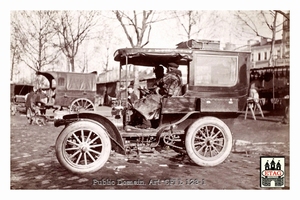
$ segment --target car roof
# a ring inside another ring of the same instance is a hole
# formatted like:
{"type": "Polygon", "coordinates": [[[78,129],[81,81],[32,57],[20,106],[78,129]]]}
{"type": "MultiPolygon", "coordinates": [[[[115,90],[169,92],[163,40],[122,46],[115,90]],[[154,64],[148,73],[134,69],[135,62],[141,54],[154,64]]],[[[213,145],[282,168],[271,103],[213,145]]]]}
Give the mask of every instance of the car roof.
{"type": "Polygon", "coordinates": [[[114,54],[114,60],[120,62],[122,66],[123,65],[126,64],[126,55],[128,58],[128,64],[131,64],[145,66],[153,66],[156,64],[166,64],[170,62],[174,62],[181,65],[187,65],[189,61],[193,60],[192,59],[192,56],[193,50],[189,49],[185,49],[157,48],[123,48],[116,50],[114,54]]]}
{"type": "Polygon", "coordinates": [[[41,75],[45,77],[49,80],[55,79],[58,80],[56,79],[62,75],[62,74],[74,76],[80,76],[84,75],[88,77],[90,76],[91,77],[95,76],[96,74],[95,72],[87,73],[72,72],[56,71],[38,71],[37,70],[36,75],[41,75]]]}

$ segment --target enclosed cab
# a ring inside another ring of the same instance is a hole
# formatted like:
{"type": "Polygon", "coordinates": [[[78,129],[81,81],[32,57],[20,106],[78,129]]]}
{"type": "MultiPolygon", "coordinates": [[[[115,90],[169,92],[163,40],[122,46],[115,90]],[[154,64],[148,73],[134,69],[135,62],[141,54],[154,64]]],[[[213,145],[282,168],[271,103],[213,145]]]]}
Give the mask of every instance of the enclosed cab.
{"type": "Polygon", "coordinates": [[[117,50],[114,56],[116,61],[120,62],[121,66],[128,64],[153,67],[155,64],[160,63],[176,62],[181,66],[186,66],[187,74],[187,83],[183,85],[182,91],[182,95],[163,99],[162,110],[162,114],[170,114],[187,113],[193,111],[197,111],[203,113],[237,113],[243,110],[245,105],[248,93],[249,86],[250,52],[223,51],[219,50],[182,49],[130,49],[126,48],[117,50]]]}
{"type": "Polygon", "coordinates": [[[185,86],[183,97],[175,97],[164,99],[162,113],[173,113],[195,111],[200,111],[201,113],[205,113],[209,112],[211,114],[220,112],[221,113],[237,113],[243,110],[247,99],[249,86],[249,53],[235,52],[192,50],[192,59],[188,64],[188,82],[185,86]],[[183,98],[187,104],[181,104],[183,98]],[[180,105],[175,107],[171,105],[173,104],[180,105]]]}

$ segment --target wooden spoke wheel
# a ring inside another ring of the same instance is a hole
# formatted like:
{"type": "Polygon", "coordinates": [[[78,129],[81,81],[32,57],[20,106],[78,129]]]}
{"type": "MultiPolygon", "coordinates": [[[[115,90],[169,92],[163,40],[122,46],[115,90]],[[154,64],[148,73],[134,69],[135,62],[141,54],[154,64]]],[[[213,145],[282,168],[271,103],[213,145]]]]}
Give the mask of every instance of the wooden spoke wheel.
{"type": "Polygon", "coordinates": [[[201,166],[214,166],[219,164],[223,162],[227,158],[231,151],[232,145],[232,135],[230,130],[226,124],[221,120],[217,118],[213,117],[203,117],[194,122],[189,128],[187,132],[185,140],[186,150],[190,158],[197,164],[201,166]]]}
{"type": "Polygon", "coordinates": [[[95,111],[95,107],[94,103],[90,100],[86,98],[79,98],[77,99],[76,99],[71,103],[70,107],[70,111],[95,111]]]}
{"type": "Polygon", "coordinates": [[[62,131],[58,137],[56,141],[55,149],[56,151],[56,156],[60,164],[67,169],[72,172],[81,174],[94,172],[100,169],[107,161],[110,155],[111,149],[111,142],[107,132],[105,128],[99,124],[88,120],[79,121],[72,123],[64,129],[62,131]]]}

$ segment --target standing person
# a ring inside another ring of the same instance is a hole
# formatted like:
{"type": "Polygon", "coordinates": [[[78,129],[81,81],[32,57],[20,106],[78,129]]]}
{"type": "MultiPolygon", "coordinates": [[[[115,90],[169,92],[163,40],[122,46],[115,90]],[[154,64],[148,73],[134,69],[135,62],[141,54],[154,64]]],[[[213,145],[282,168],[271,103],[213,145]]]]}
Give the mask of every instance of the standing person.
{"type": "Polygon", "coordinates": [[[51,105],[55,105],[55,99],[56,95],[55,88],[50,88],[49,93],[48,100],[48,104],[51,105]]]}
{"type": "Polygon", "coordinates": [[[289,95],[286,95],[284,98],[285,109],[284,110],[284,115],[282,121],[283,124],[289,124],[289,95]]]}
{"type": "Polygon", "coordinates": [[[41,115],[45,115],[46,113],[46,106],[48,99],[48,97],[45,91],[44,92],[41,88],[38,90],[39,98],[37,104],[39,107],[41,115]]]}
{"type": "Polygon", "coordinates": [[[116,98],[118,103],[116,104],[121,105],[123,104],[121,103],[125,100],[126,96],[126,87],[125,89],[124,85],[120,85],[120,87],[118,91],[117,90],[116,98]]]}
{"type": "Polygon", "coordinates": [[[104,91],[103,100],[103,105],[107,106],[108,104],[108,97],[107,90],[104,91]]]}
{"type": "Polygon", "coordinates": [[[38,90],[37,87],[33,87],[33,90],[29,93],[26,96],[25,104],[26,110],[26,114],[28,121],[29,124],[33,123],[32,122],[32,116],[33,116],[40,111],[39,110],[37,106],[36,107],[36,102],[39,101],[39,97],[37,93],[38,90]]]}

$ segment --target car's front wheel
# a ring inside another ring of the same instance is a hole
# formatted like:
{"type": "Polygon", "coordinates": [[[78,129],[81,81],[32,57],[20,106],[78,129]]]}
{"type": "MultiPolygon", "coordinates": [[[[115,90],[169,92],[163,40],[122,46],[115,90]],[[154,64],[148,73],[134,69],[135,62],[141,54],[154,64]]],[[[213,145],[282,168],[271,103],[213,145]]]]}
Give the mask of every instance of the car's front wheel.
{"type": "Polygon", "coordinates": [[[111,149],[111,142],[107,132],[105,128],[99,124],[92,121],[84,120],[82,121],[78,121],[71,124],[64,129],[57,138],[55,147],[56,153],[57,158],[61,165],[67,169],[72,172],[81,174],[86,173],[91,173],[96,171],[103,167],[103,166],[107,161],[110,155],[111,149]]]}

